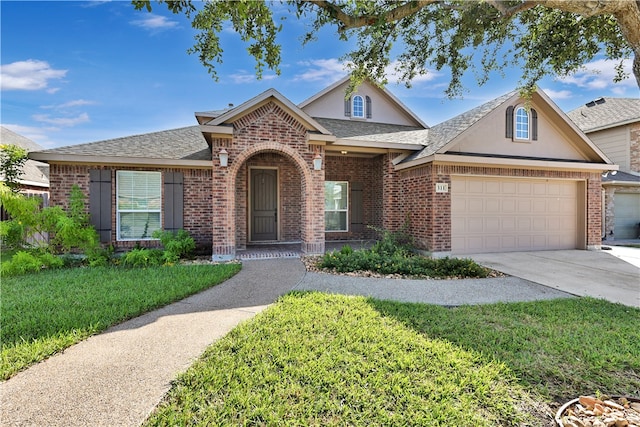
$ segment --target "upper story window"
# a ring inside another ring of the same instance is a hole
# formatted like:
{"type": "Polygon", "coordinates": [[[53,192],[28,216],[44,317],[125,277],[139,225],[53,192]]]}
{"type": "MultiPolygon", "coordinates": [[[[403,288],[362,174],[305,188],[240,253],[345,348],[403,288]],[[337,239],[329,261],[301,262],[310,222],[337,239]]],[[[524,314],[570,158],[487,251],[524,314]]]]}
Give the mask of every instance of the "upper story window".
{"type": "Polygon", "coordinates": [[[536,141],[538,138],[538,118],[536,110],[532,108],[528,109],[522,106],[509,106],[506,111],[505,130],[505,137],[517,141],[536,141]]]}
{"type": "Polygon", "coordinates": [[[372,102],[369,96],[355,95],[345,100],[344,107],[344,114],[346,117],[361,118],[365,118],[369,119],[372,118],[372,102]]]}
{"type": "Polygon", "coordinates": [[[525,140],[529,140],[529,129],[530,125],[529,120],[529,115],[525,108],[521,107],[517,107],[515,114],[515,139],[525,140]]]}

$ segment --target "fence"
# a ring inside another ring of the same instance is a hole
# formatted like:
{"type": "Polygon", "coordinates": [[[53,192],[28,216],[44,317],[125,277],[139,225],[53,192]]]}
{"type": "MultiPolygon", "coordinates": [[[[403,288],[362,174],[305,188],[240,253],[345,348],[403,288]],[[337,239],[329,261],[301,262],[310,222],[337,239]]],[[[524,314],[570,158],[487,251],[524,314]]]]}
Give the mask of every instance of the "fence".
{"type": "MultiPolygon", "coordinates": [[[[43,243],[49,243],[49,237],[48,233],[40,234],[42,233],[37,233],[25,239],[27,244],[37,246],[43,243]]],[[[23,193],[23,195],[29,198],[41,198],[40,208],[49,207],[49,193],[23,193]]],[[[0,221],[6,221],[11,219],[9,214],[6,211],[3,206],[0,206],[0,221]]]]}

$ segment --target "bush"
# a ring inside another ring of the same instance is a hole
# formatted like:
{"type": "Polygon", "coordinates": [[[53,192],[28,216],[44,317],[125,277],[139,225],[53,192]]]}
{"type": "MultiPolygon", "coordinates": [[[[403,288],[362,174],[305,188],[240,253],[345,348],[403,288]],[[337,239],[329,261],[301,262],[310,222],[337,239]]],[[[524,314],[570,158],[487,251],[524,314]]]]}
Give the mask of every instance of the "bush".
{"type": "Polygon", "coordinates": [[[124,254],[122,261],[122,265],[128,267],[133,267],[142,268],[162,265],[163,256],[163,252],[157,249],[135,248],[124,254]]]}
{"type": "Polygon", "coordinates": [[[335,251],[325,254],[319,262],[319,267],[341,273],[364,271],[369,271],[385,275],[400,275],[414,277],[445,278],[480,277],[487,277],[488,270],[469,259],[448,258],[434,259],[416,255],[412,250],[412,239],[405,231],[406,225],[400,232],[391,232],[384,230],[378,230],[382,239],[374,244],[371,249],[354,251],[350,246],[346,245],[339,251],[335,251]]]}
{"type": "Polygon", "coordinates": [[[35,252],[19,251],[14,255],[10,261],[2,261],[1,272],[2,276],[12,276],[34,272],[37,272],[45,268],[61,268],[64,264],[63,260],[48,252],[39,253],[35,252]]]}
{"type": "Polygon", "coordinates": [[[182,258],[188,257],[192,254],[196,247],[194,239],[190,236],[188,232],[184,230],[179,230],[175,233],[171,231],[158,230],[153,233],[153,237],[160,239],[164,247],[164,252],[163,256],[165,263],[172,264],[176,263],[182,258]]]}

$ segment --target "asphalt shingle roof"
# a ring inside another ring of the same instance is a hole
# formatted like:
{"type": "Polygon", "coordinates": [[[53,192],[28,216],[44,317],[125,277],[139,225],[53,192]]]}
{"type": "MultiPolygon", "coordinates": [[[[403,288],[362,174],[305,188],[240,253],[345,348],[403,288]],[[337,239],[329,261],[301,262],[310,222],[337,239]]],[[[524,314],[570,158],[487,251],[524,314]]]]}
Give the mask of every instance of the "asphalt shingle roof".
{"type": "Polygon", "coordinates": [[[608,173],[607,176],[602,178],[602,183],[615,181],[618,182],[635,182],[640,183],[640,176],[633,174],[621,171],[617,171],[617,172],[614,176],[612,173],[608,173]]]}
{"type": "Polygon", "coordinates": [[[378,136],[381,134],[386,134],[418,130],[425,130],[421,127],[412,126],[389,124],[350,120],[333,119],[329,118],[320,118],[314,117],[315,120],[338,138],[347,138],[373,140],[371,136],[378,136]]]}
{"type": "MultiPolygon", "coordinates": [[[[47,187],[49,186],[49,165],[45,163],[33,160],[27,160],[23,168],[23,174],[19,182],[27,182],[38,183],[47,187]]],[[[27,150],[29,152],[42,150],[43,147],[31,140],[8,129],[1,125],[0,130],[0,140],[2,145],[15,145],[27,150]]]]}
{"type": "Polygon", "coordinates": [[[625,123],[632,121],[640,121],[640,98],[612,98],[607,97],[597,99],[569,112],[568,117],[584,132],[605,127],[612,127],[618,124],[625,123]]]}
{"type": "Polygon", "coordinates": [[[500,106],[514,95],[516,90],[506,94],[439,124],[425,131],[426,137],[423,141],[424,149],[406,158],[404,162],[418,159],[430,156],[434,154],[474,124],[500,106]]]}
{"type": "Polygon", "coordinates": [[[45,153],[95,156],[114,156],[118,157],[193,160],[212,160],[211,151],[198,126],[191,126],[182,128],[168,130],[95,142],[62,147],[43,151],[45,153]]]}

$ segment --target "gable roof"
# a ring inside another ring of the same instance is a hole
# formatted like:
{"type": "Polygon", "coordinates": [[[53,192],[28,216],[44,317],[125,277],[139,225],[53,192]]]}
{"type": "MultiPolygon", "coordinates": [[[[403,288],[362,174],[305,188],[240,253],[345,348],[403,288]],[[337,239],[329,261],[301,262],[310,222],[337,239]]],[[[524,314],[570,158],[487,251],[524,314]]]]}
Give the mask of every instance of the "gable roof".
{"type": "MultiPolygon", "coordinates": [[[[29,185],[41,187],[49,187],[49,165],[35,160],[27,160],[24,165],[23,170],[23,174],[18,182],[24,185],[29,185]]],[[[42,150],[43,147],[31,140],[10,130],[4,126],[0,126],[0,139],[3,145],[15,145],[24,149],[29,152],[33,151],[42,150]]]]}
{"type": "Polygon", "coordinates": [[[597,99],[567,113],[568,117],[581,129],[587,133],[624,125],[636,122],[640,122],[640,98],[616,98],[605,97],[597,99]]]}
{"type": "Polygon", "coordinates": [[[407,162],[430,156],[436,153],[446,146],[466,130],[513,97],[517,92],[513,91],[494,99],[448,120],[432,127],[422,132],[422,143],[424,147],[421,151],[410,156],[402,161],[407,162]]]}
{"type": "MultiPolygon", "coordinates": [[[[203,122],[203,125],[214,126],[218,126],[230,122],[247,114],[262,105],[272,100],[274,100],[286,108],[288,112],[301,121],[308,130],[318,132],[328,136],[330,132],[276,90],[272,88],[243,103],[239,106],[220,111],[222,114],[218,115],[210,120],[203,122]]],[[[212,115],[218,112],[211,112],[212,115]]]]}
{"type": "MultiPolygon", "coordinates": [[[[505,104],[521,101],[518,91],[512,91],[463,113],[422,132],[421,141],[424,147],[421,151],[412,154],[401,160],[399,164],[405,164],[405,167],[419,164],[436,154],[444,154],[457,144],[459,137],[468,132],[473,132],[474,125],[505,104]]],[[[544,106],[551,115],[555,115],[558,124],[565,123],[561,126],[565,132],[575,135],[576,139],[585,149],[593,159],[597,159],[604,164],[612,164],[599,148],[571,121],[543,91],[538,89],[534,93],[531,100],[538,108],[544,106]]]]}
{"type": "MultiPolygon", "coordinates": [[[[372,87],[393,103],[405,114],[411,118],[423,128],[428,128],[428,126],[412,111],[407,107],[394,95],[384,87],[380,87],[377,85],[370,82],[366,82],[372,87]]],[[[297,106],[301,109],[303,109],[307,106],[349,81],[350,77],[349,74],[331,85],[303,101],[297,106]]]]}

